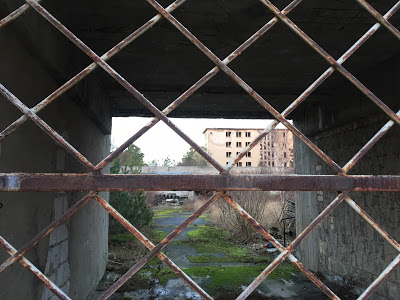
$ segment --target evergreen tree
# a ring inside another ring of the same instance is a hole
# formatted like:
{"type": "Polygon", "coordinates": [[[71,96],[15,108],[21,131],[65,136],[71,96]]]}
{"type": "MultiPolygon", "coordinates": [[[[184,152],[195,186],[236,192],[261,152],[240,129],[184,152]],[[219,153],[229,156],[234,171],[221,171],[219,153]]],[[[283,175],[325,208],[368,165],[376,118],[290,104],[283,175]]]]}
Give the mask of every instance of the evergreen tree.
{"type": "MultiPolygon", "coordinates": [[[[143,192],[136,192],[117,191],[113,192],[110,192],[110,204],[135,227],[139,229],[151,225],[153,221],[154,214],[150,207],[148,206],[143,192]]],[[[126,166],[130,168],[131,172],[135,174],[139,174],[144,163],[143,159],[144,155],[139,147],[132,145],[121,154],[119,158],[115,159],[112,163],[110,170],[112,174],[119,174],[122,166],[126,166]]],[[[110,234],[118,234],[126,232],[123,226],[110,215],[110,234]]]]}

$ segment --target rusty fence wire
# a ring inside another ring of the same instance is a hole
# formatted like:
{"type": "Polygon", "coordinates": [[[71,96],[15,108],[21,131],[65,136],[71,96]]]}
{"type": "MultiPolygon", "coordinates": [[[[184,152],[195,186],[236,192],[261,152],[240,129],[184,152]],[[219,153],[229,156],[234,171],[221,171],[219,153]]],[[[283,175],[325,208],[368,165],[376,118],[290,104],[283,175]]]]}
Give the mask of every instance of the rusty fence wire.
{"type": "MultiPolygon", "coordinates": [[[[188,276],[161,251],[167,245],[214,203],[221,198],[231,206],[257,231],[276,247],[281,252],[242,293],[237,299],[246,299],[269,274],[287,258],[332,300],[340,298],[332,291],[292,254],[295,249],[328,215],[345,202],[379,233],[393,247],[400,252],[400,244],[383,229],[360,207],[349,197],[353,191],[400,191],[400,176],[351,176],[347,174],[352,168],[395,124],[400,125],[400,111],[394,112],[342,65],[380,28],[384,27],[400,40],[400,32],[388,21],[400,7],[400,0],[383,16],[364,0],[355,0],[378,21],[346,51],[337,61],[295,24],[287,15],[303,1],[294,0],[281,11],[269,1],[260,0],[275,16],[222,61],[171,14],[186,0],[177,0],[164,9],[156,0],[146,0],[158,12],[155,16],[104,54],[100,56],[94,52],[40,4],[40,0],[25,0],[26,3],[0,21],[0,29],[15,20],[29,9],[33,9],[62,33],[93,61],[93,62],[32,108],[27,107],[0,82],[0,93],[24,114],[0,133],[0,141],[5,139],[29,119],[89,170],[88,174],[34,174],[0,173],[0,191],[88,191],[85,196],[18,250],[0,236],[0,244],[10,256],[0,267],[0,274],[17,261],[37,276],[49,290],[61,299],[71,299],[24,256],[31,249],[89,202],[94,200],[119,222],[148,248],[149,252],[112,285],[99,299],[107,299],[156,255],[205,300],[213,298],[188,276]],[[36,114],[42,110],[96,69],[102,69],[154,114],[155,118],[95,166],[36,114]],[[275,119],[247,146],[225,166],[221,165],[174,124],[167,115],[221,71],[230,77],[275,119]],[[108,60],[148,30],[161,19],[166,19],[216,65],[162,111],[155,106],[106,62],[108,60]],[[389,117],[388,121],[342,168],[285,118],[307,99],[335,70],[363,93],[389,117]],[[234,60],[278,22],[284,23],[331,66],[280,114],[260,95],[227,65],[234,60]],[[218,170],[221,175],[186,175],[182,176],[164,175],[155,176],[137,175],[104,175],[99,172],[160,120],[166,124],[218,170]],[[123,190],[214,190],[214,195],[156,246],[150,241],[99,195],[98,191],[123,190]],[[340,191],[335,199],[285,248],[269,233],[230,196],[226,194],[226,190],[273,190],[340,191]],[[280,123],[285,126],[338,174],[329,176],[274,175],[256,176],[231,175],[230,171],[245,155],[280,123]]],[[[400,262],[399,254],[358,298],[367,299],[400,262]]]]}

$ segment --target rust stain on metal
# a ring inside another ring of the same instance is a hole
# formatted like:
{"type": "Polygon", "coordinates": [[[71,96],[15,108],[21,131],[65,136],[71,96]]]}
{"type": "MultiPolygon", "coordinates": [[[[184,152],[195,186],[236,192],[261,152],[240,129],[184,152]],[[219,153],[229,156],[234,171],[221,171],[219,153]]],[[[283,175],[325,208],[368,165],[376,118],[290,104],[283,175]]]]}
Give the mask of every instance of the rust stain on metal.
{"type": "MultiPolygon", "coordinates": [[[[155,245],[149,240],[138,230],[131,224],[117,211],[108,203],[102,198],[100,196],[96,196],[96,201],[108,212],[121,224],[137,238],[142,243],[150,250],[154,249],[155,245]]],[[[157,255],[160,259],[162,261],[175,273],[181,278],[194,290],[204,299],[212,299],[212,297],[210,296],[188,276],[176,265],[163,253],[159,252],[157,255]]]]}
{"type": "Polygon", "coordinates": [[[392,110],[364,85],[346,69],[340,64],[321,47],[304,32],[294,23],[286,16],[281,13],[270,1],[266,0],[260,0],[264,5],[284,23],[293,31],[299,36],[308,44],[329,63],[333,67],[337,70],[348,80],[379,107],[382,110],[395,122],[400,125],[400,119],[392,110]]]}
{"type": "MultiPolygon", "coordinates": [[[[69,297],[59,288],[51,281],[37,268],[28,260],[24,257],[22,257],[19,261],[22,266],[23,266],[29,270],[51,291],[60,299],[67,300],[71,300],[71,298],[69,297]]],[[[7,242],[4,238],[0,236],[0,246],[1,246],[11,255],[15,255],[17,251],[16,250],[12,245],[7,242]]]]}
{"type": "Polygon", "coordinates": [[[88,202],[97,194],[95,192],[91,192],[72,206],[63,214],[55,220],[44,229],[29,242],[20,249],[12,256],[0,265],[0,272],[3,272],[5,270],[29,251],[36,245],[44,238],[52,232],[59,226],[67,220],[88,202]]]}
{"type": "Polygon", "coordinates": [[[367,213],[350,198],[345,196],[345,200],[350,207],[354,210],[365,220],[386,240],[389,243],[398,251],[400,252],[400,244],[393,238],[383,229],[379,226],[379,224],[374,221],[367,213]]]}
{"type": "MultiPolygon", "coordinates": [[[[27,4],[24,4],[7,16],[0,20],[0,29],[6,25],[13,21],[20,16],[30,8],[31,7],[27,4]]],[[[41,0],[35,0],[38,2],[43,1],[41,0]]]]}
{"type": "MultiPolygon", "coordinates": [[[[34,107],[32,110],[36,114],[63,94],[87,76],[94,70],[99,66],[94,62],[88,66],[76,75],[47,97],[34,107]]],[[[130,35],[115,46],[102,56],[102,60],[107,60],[111,58],[116,54],[123,49],[149,29],[161,19],[161,15],[159,13],[130,35]]],[[[24,115],[23,115],[4,130],[0,134],[0,141],[13,132],[21,125],[29,119],[24,115]]],[[[185,2],[187,0],[177,0],[165,9],[170,12],[171,12],[185,2]]],[[[22,6],[29,8],[30,6],[26,4],[22,6]]]]}
{"type": "Polygon", "coordinates": [[[391,32],[396,38],[400,40],[400,33],[397,29],[397,28],[393,26],[390,22],[388,22],[386,18],[385,18],[368,3],[364,0],[356,0],[361,6],[371,14],[374,18],[391,32]]]}
{"type": "Polygon", "coordinates": [[[102,300],[107,299],[111,295],[118,289],[138,271],[149,261],[156,255],[174,238],[178,235],[194,221],[210,206],[217,200],[221,197],[223,192],[219,192],[214,195],[207,201],[187,219],[180,225],[176,228],[165,238],[146,255],[140,260],[130,269],[122,276],[106,291],[97,299],[102,300]]]}
{"type": "Polygon", "coordinates": [[[0,93],[30,119],[56,142],[61,146],[69,153],[80,163],[90,170],[95,172],[95,166],[89,161],[78,151],[71,145],[60,135],[55,131],[46,123],[16,97],[0,83],[0,93]]]}
{"type": "Polygon", "coordinates": [[[367,299],[371,296],[378,287],[390,274],[400,263],[400,253],[388,266],[374,281],[359,297],[358,299],[362,300],[367,299]]]}
{"type": "Polygon", "coordinates": [[[172,190],[205,191],[231,190],[286,191],[337,191],[343,190],[366,191],[400,191],[400,176],[345,175],[347,176],[331,175],[239,175],[225,174],[215,175],[187,175],[147,174],[113,175],[97,173],[81,174],[59,173],[32,174],[0,173],[0,191],[22,191],[26,192],[37,191],[46,191],[50,192],[65,191],[158,191],[172,190]],[[13,178],[12,181],[19,184],[18,188],[13,184],[14,189],[10,190],[9,178],[13,178]]]}
{"type": "MultiPolygon", "coordinates": [[[[270,234],[253,218],[228,195],[224,193],[223,199],[237,211],[254,229],[260,233],[280,251],[282,252],[286,249],[270,234]]],[[[311,280],[315,284],[331,299],[339,299],[328,287],[309,270],[299,261],[291,253],[288,256],[289,261],[291,262],[311,280]]]]}

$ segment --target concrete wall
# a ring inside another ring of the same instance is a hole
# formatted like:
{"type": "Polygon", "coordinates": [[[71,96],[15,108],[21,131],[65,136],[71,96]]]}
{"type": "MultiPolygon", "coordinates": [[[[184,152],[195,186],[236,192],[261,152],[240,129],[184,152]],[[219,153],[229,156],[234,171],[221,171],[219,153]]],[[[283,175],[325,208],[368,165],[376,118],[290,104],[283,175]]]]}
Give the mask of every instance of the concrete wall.
{"type": "MultiPolygon", "coordinates": [[[[97,283],[105,271],[107,255],[107,240],[108,214],[95,203],[91,202],[28,253],[26,257],[74,299],[83,299],[97,283]]],[[[31,239],[53,220],[84,195],[79,193],[3,193],[0,196],[0,233],[8,242],[18,249],[31,239]]],[[[28,121],[15,132],[0,143],[0,172],[86,172],[83,166],[78,163],[32,122],[28,121]]],[[[18,39],[9,26],[0,31],[0,44],[8,47],[0,47],[0,82],[27,105],[31,107],[54,91],[59,85],[43,66],[18,39]]],[[[39,114],[49,125],[68,140],[71,144],[91,161],[95,164],[109,153],[110,141],[109,135],[98,127],[82,108],[67,95],[61,97],[39,114]]],[[[16,262],[0,275],[0,299],[54,299],[35,276],[16,262]]],[[[6,100],[0,96],[0,125],[1,131],[22,114],[6,100]]],[[[10,256],[4,251],[0,250],[1,263],[10,256]]],[[[103,194],[106,199],[109,195],[103,194]]]]}
{"type": "MultiPolygon", "coordinates": [[[[367,223],[344,202],[300,245],[298,255],[307,267],[332,279],[339,279],[353,285],[360,291],[366,288],[399,253],[391,246],[367,223]]],[[[332,97],[332,103],[309,106],[304,112],[304,119],[295,121],[295,125],[338,163],[342,167],[389,119],[372,105],[356,91],[344,89],[332,97]]],[[[395,125],[350,172],[350,174],[393,175],[400,175],[400,129],[395,125]]],[[[396,240],[400,240],[400,193],[390,192],[371,193],[363,192],[354,192],[349,195],[361,207],[396,240]]],[[[391,60],[366,73],[370,77],[361,79],[394,110],[399,109],[398,96],[399,62],[391,60]]],[[[298,233],[308,225],[337,195],[337,193],[325,192],[298,192],[296,198],[296,220],[298,233]]],[[[295,173],[300,174],[334,174],[331,169],[296,138],[295,145],[295,173]]],[[[391,299],[397,299],[400,288],[400,271],[398,267],[379,288],[376,294],[391,299]]]]}

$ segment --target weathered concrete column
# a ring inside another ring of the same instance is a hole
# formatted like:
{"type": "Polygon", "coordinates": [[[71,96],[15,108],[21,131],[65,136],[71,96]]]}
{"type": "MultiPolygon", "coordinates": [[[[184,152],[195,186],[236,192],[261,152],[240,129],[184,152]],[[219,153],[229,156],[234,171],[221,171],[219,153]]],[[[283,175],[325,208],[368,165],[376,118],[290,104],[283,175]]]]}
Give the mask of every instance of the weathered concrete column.
{"type": "MultiPolygon", "coordinates": [[[[105,271],[107,256],[107,245],[108,215],[97,203],[90,202],[66,223],[62,225],[48,237],[43,240],[26,255],[29,260],[74,299],[83,299],[95,287],[105,271]]],[[[110,128],[111,115],[105,101],[98,102],[97,111],[93,111],[97,106],[90,104],[89,108],[78,105],[77,99],[73,100],[65,94],[38,115],[93,163],[97,163],[110,152],[110,135],[104,128],[110,128]],[[100,112],[106,117],[102,120],[96,119],[100,112]],[[98,126],[101,121],[104,126],[98,126]]],[[[0,235],[18,249],[31,239],[84,195],[80,193],[30,193],[2,192],[0,196],[0,235]]],[[[64,172],[69,173],[88,171],[32,122],[28,121],[0,143],[0,172],[64,172]]],[[[30,53],[28,48],[18,40],[18,36],[7,27],[0,32],[0,63],[0,82],[28,106],[32,107],[60,86],[39,59],[30,53]]],[[[52,295],[33,274],[18,263],[14,263],[10,268],[0,274],[0,299],[55,299],[52,295]]],[[[0,96],[0,130],[4,129],[22,114],[4,98],[0,96]]],[[[0,247],[0,263],[4,261],[10,256],[0,247]]],[[[95,102],[89,89],[86,96],[91,104],[95,102]]],[[[101,195],[108,199],[107,193],[101,195]]]]}
{"type": "MultiPolygon", "coordinates": [[[[341,279],[361,290],[365,289],[389,264],[399,253],[344,201],[299,247],[299,256],[306,266],[332,279],[341,279]]],[[[332,101],[307,106],[304,110],[304,119],[294,121],[295,125],[301,130],[342,167],[390,119],[353,87],[345,84],[332,95],[332,101]]],[[[373,175],[400,175],[400,127],[395,125],[354,167],[348,174],[373,175]]],[[[392,192],[369,193],[365,192],[353,192],[349,196],[395,239],[400,241],[400,194],[392,192]]],[[[391,59],[372,70],[368,70],[359,78],[396,112],[399,108],[400,89],[398,85],[400,77],[400,60],[391,59]]],[[[338,193],[322,192],[298,192],[296,202],[297,233],[303,229],[336,197],[338,193]]],[[[333,174],[332,170],[308,148],[296,139],[295,148],[296,174],[333,174]]],[[[390,299],[398,299],[398,292],[400,288],[400,270],[397,268],[378,289],[377,294],[390,299]]]]}

